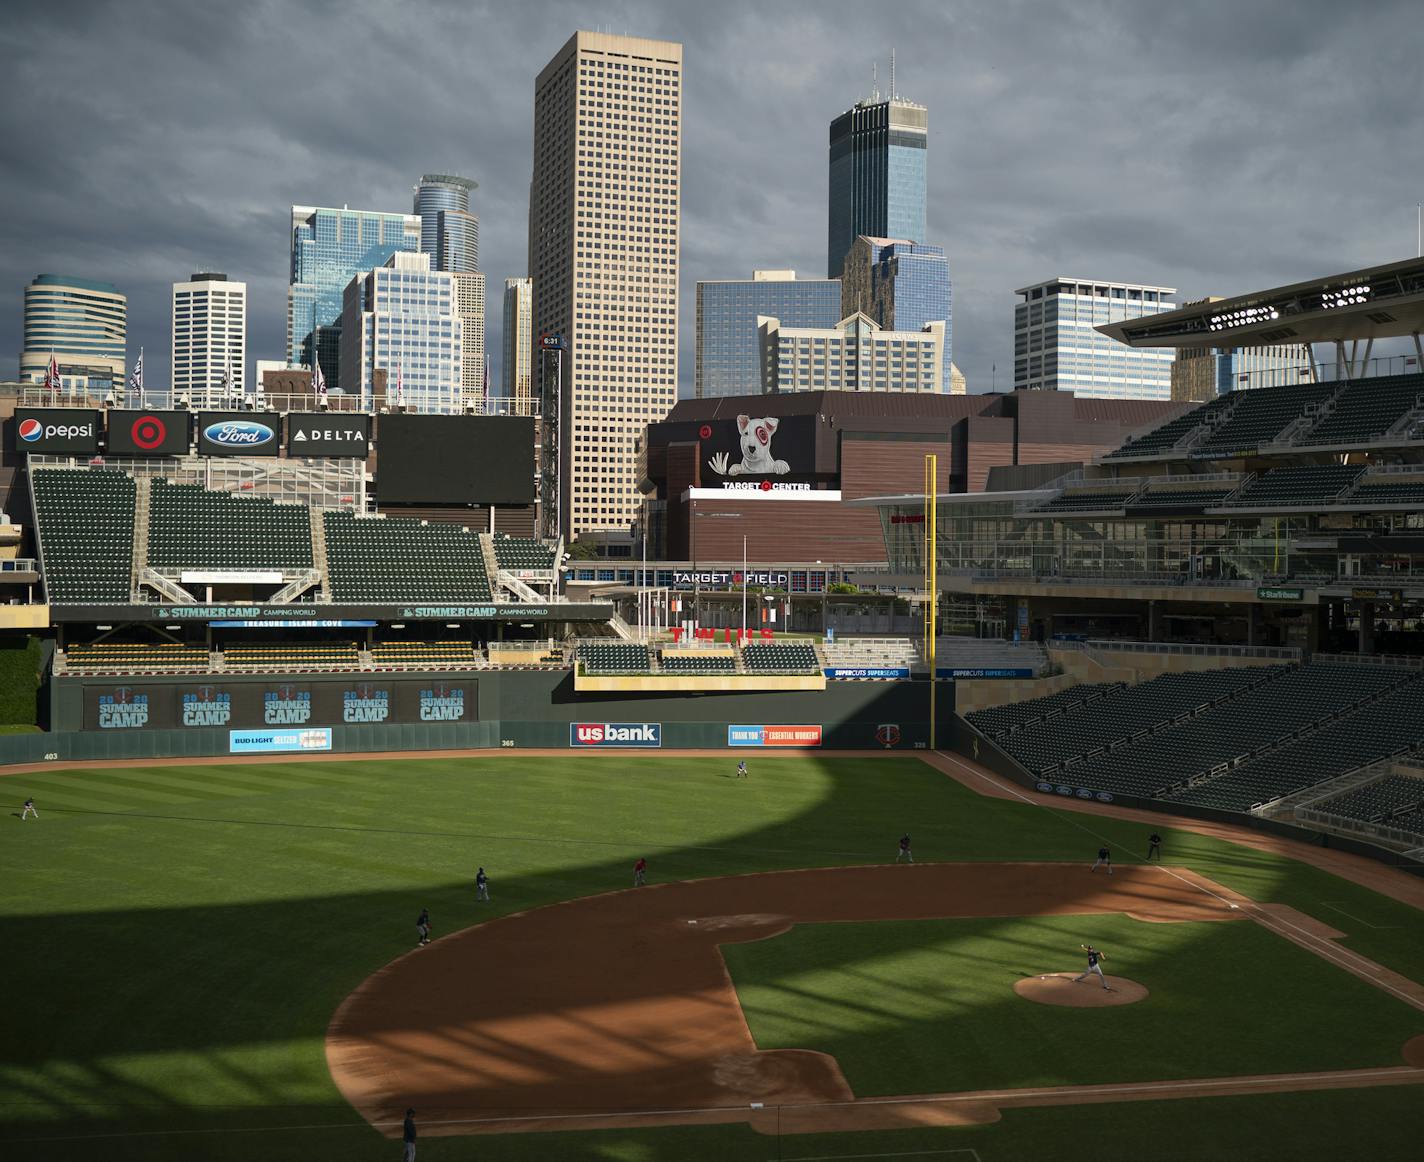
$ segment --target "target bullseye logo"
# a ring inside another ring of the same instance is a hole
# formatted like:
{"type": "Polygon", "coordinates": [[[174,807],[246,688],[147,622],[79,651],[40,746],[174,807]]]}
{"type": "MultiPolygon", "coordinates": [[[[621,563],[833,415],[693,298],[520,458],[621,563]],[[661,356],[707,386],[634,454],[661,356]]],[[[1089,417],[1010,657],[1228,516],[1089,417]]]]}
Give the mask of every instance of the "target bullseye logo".
{"type": "Polygon", "coordinates": [[[131,435],[133,442],[138,448],[145,450],[155,450],[163,445],[167,437],[167,427],[161,418],[150,415],[138,417],[132,424],[131,435]]]}
{"type": "Polygon", "coordinates": [[[40,439],[43,433],[43,426],[38,420],[31,418],[22,420],[18,427],[18,437],[26,442],[34,442],[40,439]]]}

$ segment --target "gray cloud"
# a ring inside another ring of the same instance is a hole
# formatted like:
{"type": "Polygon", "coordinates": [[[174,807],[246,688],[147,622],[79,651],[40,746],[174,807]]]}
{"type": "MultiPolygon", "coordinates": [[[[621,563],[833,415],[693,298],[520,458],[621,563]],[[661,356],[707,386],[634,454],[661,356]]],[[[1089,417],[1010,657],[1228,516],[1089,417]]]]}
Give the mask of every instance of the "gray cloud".
{"type": "Polygon", "coordinates": [[[824,271],[827,123],[869,89],[871,60],[897,49],[899,90],[930,108],[930,237],[952,257],[955,357],[977,390],[1011,381],[1013,287],[1057,274],[1167,283],[1187,297],[1236,292],[1407,255],[1413,244],[1413,204],[1424,196],[1416,83],[1421,33],[1410,3],[1199,2],[1151,8],[1102,0],[1061,7],[1027,3],[778,4],[609,2],[593,9],[560,0],[535,4],[135,0],[125,3],[10,3],[0,30],[0,134],[8,161],[0,174],[6,233],[0,251],[0,375],[14,374],[24,283],[43,270],[111,280],[130,294],[130,357],[143,344],[154,382],[166,377],[169,285],[198,268],[219,268],[250,283],[251,358],[280,358],[284,349],[288,208],[294,203],[405,210],[422,171],[456,171],[480,181],[481,265],[490,280],[489,346],[497,364],[501,280],[524,272],[534,75],[578,26],[683,41],[686,58],[681,380],[692,382],[695,281],[746,275],[755,266],[792,266],[812,276],[824,271]]]}

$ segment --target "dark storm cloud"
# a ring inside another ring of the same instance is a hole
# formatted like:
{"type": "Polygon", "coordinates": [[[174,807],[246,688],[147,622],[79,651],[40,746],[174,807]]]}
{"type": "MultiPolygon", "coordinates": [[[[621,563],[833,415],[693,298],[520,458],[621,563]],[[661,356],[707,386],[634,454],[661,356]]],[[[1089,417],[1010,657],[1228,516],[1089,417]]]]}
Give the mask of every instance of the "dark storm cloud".
{"type": "Polygon", "coordinates": [[[482,265],[489,280],[489,349],[497,365],[502,279],[524,273],[534,75],[577,27],[680,40],[685,47],[681,377],[691,383],[696,280],[747,276],[754,266],[792,267],[813,277],[825,271],[826,131],[831,118],[869,91],[872,58],[887,89],[889,48],[896,47],[899,91],[931,110],[929,241],[946,246],[955,283],[954,355],[976,389],[1011,381],[1013,288],[1057,274],[1167,283],[1187,297],[1240,291],[1403,256],[1413,247],[1414,205],[1424,196],[1417,83],[1422,24],[1412,3],[989,4],[709,3],[216,3],[206,0],[9,4],[0,30],[0,197],[6,229],[0,252],[0,376],[15,372],[24,284],[42,270],[111,280],[131,295],[130,356],[143,344],[156,382],[166,376],[169,284],[205,267],[249,282],[251,359],[283,356],[288,218],[291,203],[405,210],[422,171],[454,171],[477,179],[482,265]]]}

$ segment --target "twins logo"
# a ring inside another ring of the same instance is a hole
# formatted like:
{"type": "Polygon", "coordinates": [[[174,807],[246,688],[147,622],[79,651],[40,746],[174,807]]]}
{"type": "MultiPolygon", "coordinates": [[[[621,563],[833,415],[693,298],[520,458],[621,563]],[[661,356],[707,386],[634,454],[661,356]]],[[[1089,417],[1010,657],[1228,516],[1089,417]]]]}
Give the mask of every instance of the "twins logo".
{"type": "Polygon", "coordinates": [[[724,452],[713,455],[708,462],[709,468],[716,474],[726,476],[762,476],[787,474],[790,470],[787,461],[775,459],[771,449],[771,441],[779,425],[779,419],[772,417],[754,419],[745,415],[738,415],[736,420],[740,435],[741,463],[729,465],[730,455],[724,452]]]}
{"type": "Polygon", "coordinates": [[[419,712],[422,721],[458,721],[464,718],[465,712],[464,689],[440,683],[427,688],[421,688],[419,692],[419,712]]]}
{"type": "Polygon", "coordinates": [[[888,749],[897,745],[901,739],[901,727],[897,724],[882,724],[877,727],[875,737],[877,742],[888,749]]]}
{"type": "Polygon", "coordinates": [[[231,694],[211,686],[203,686],[182,694],[182,722],[185,727],[222,726],[229,724],[231,716],[231,694]]]}
{"type": "Polygon", "coordinates": [[[98,699],[98,725],[100,729],[129,729],[146,727],[149,720],[149,705],[148,696],[127,687],[118,687],[110,694],[101,694],[98,699]]]}
{"type": "Polygon", "coordinates": [[[283,684],[264,693],[264,723],[268,725],[301,725],[309,722],[311,718],[311,693],[291,684],[283,684]]]}
{"type": "Polygon", "coordinates": [[[343,691],[343,721],[349,723],[378,723],[387,721],[389,714],[389,690],[375,686],[369,683],[360,683],[354,688],[343,691]]]}

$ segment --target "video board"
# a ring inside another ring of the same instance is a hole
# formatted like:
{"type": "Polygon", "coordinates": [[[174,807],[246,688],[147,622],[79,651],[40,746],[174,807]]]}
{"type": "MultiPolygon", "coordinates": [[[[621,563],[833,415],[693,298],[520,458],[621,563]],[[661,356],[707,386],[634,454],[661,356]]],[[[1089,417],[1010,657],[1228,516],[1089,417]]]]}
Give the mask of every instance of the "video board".
{"type": "Polygon", "coordinates": [[[529,505],[535,501],[534,422],[532,417],[419,415],[385,415],[380,418],[377,434],[376,494],[381,504],[529,505]]]}

